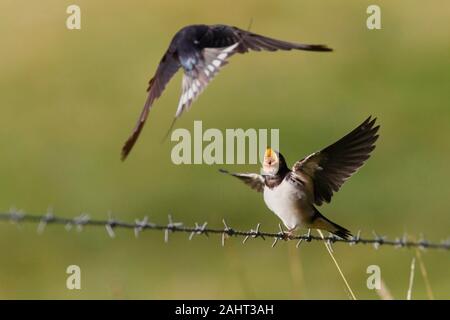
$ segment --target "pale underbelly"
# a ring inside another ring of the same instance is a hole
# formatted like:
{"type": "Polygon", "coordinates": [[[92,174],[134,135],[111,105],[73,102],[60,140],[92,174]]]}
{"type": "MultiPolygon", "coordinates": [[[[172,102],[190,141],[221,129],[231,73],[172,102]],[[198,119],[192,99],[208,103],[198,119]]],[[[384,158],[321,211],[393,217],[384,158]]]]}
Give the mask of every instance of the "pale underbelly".
{"type": "Polygon", "coordinates": [[[288,229],[295,229],[308,222],[314,213],[311,206],[307,200],[306,194],[299,190],[294,190],[288,186],[286,187],[280,184],[279,188],[271,189],[265,188],[264,193],[264,200],[269,209],[277,215],[288,229]]]}

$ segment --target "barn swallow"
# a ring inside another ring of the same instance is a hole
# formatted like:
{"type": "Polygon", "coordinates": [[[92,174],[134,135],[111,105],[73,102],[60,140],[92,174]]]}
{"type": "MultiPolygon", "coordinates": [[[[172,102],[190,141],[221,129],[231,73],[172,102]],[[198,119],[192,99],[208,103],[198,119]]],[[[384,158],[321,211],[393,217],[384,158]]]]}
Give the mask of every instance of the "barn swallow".
{"type": "Polygon", "coordinates": [[[155,74],[148,84],[148,96],[137,123],[132,133],[122,148],[122,161],[126,158],[140,135],[151,108],[155,100],[160,97],[167,84],[180,67],[184,70],[184,75],[182,81],[182,92],[177,109],[170,131],[178,117],[192,104],[223,66],[227,64],[227,59],[235,53],[243,54],[251,50],[256,51],[264,50],[269,51],[285,50],[330,51],[333,50],[323,45],[300,44],[283,41],[252,33],[232,26],[222,25],[191,25],[183,28],[176,33],[161,60],[155,74]]]}
{"type": "Polygon", "coordinates": [[[238,178],[257,191],[263,193],[265,205],[280,218],[288,230],[289,235],[299,227],[313,228],[327,231],[347,240],[352,236],[349,230],[331,221],[321,214],[315,206],[319,206],[326,202],[330,202],[334,192],[337,192],[345,181],[360,168],[369,157],[371,152],[375,149],[375,143],[378,138],[379,125],[375,126],[376,119],[370,117],[360,125],[335,143],[296,162],[290,170],[282,154],[269,148],[265,152],[263,163],[262,174],[250,173],[230,173],[225,170],[219,170],[238,178]]]}

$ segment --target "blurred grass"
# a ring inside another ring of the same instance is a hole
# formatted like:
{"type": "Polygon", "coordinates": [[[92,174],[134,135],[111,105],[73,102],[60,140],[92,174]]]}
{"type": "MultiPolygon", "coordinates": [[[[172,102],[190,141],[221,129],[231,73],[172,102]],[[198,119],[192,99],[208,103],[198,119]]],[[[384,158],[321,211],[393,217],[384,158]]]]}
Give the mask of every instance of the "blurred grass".
{"type": "MultiPolygon", "coordinates": [[[[51,205],[58,214],[73,215],[86,211],[102,219],[110,209],[117,218],[130,220],[145,215],[163,222],[169,212],[186,223],[207,221],[218,226],[224,217],[234,227],[249,228],[262,221],[265,230],[275,230],[279,220],[265,207],[260,195],[217,173],[218,166],[174,166],[170,160],[171,143],[159,143],[173,116],[179,96],[181,75],[176,76],[155,106],[140,141],[125,164],[118,159],[121,146],[133,126],[144,101],[146,86],[173,34],[184,25],[196,23],[227,23],[245,28],[253,17],[252,31],[287,40],[327,44],[336,50],[330,54],[298,53],[257,53],[235,57],[177,125],[191,129],[195,120],[203,120],[203,128],[280,128],[280,147],[290,163],[334,141],[371,114],[378,117],[382,128],[378,147],[367,165],[321,211],[332,219],[354,231],[361,229],[368,235],[374,230],[391,236],[421,232],[436,241],[449,235],[448,171],[450,126],[450,83],[449,2],[436,0],[431,7],[417,1],[377,1],[382,10],[382,30],[370,31],[365,28],[367,1],[349,1],[344,5],[335,1],[249,1],[236,7],[217,1],[196,1],[188,6],[182,1],[130,1],[126,4],[101,1],[76,1],[82,10],[82,31],[70,31],[65,28],[65,9],[72,2],[51,0],[37,2],[2,0],[0,68],[1,105],[0,142],[3,152],[0,161],[0,210],[6,210],[12,205],[39,213],[51,205]]],[[[282,243],[273,250],[268,242],[254,241],[243,246],[233,238],[223,250],[219,238],[188,240],[176,233],[166,246],[160,233],[145,233],[136,241],[131,233],[121,232],[113,241],[101,230],[87,230],[81,234],[67,234],[63,229],[49,228],[43,236],[36,236],[33,226],[13,227],[4,223],[0,227],[0,298],[298,298],[348,298],[342,282],[321,243],[302,246],[299,253],[304,287],[296,289],[289,244],[282,243]],[[66,268],[70,264],[81,265],[83,276],[81,292],[65,290],[66,268]]],[[[395,298],[405,298],[412,251],[335,246],[335,254],[358,298],[376,299],[378,295],[365,287],[368,264],[379,264],[385,281],[395,298]]],[[[450,298],[449,258],[446,252],[426,252],[423,257],[436,298],[450,298]]],[[[417,273],[412,297],[427,298],[424,282],[417,273]]],[[[260,170],[255,166],[227,166],[231,170],[260,170]]]]}

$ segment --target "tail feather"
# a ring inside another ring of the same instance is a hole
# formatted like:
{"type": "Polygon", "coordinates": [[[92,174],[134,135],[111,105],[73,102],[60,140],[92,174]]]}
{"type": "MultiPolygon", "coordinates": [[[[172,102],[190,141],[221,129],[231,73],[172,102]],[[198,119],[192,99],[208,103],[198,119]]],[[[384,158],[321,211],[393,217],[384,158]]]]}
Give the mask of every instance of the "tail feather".
{"type": "Polygon", "coordinates": [[[334,50],[330,48],[325,45],[318,44],[320,45],[312,44],[298,44],[297,47],[297,49],[307,51],[312,51],[325,52],[329,52],[334,50]]]}
{"type": "Polygon", "coordinates": [[[313,227],[327,231],[341,238],[346,239],[350,239],[352,236],[351,232],[345,228],[335,223],[328,219],[324,216],[315,208],[315,216],[313,222],[313,227]]]}

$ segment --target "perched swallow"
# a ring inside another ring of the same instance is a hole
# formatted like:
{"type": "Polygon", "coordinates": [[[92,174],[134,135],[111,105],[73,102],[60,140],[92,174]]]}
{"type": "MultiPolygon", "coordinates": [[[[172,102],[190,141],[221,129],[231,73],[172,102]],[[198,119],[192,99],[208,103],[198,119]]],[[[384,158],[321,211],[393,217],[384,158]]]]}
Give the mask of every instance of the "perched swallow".
{"type": "Polygon", "coordinates": [[[329,203],[334,192],[338,191],[344,182],[364,164],[374,149],[378,134],[379,126],[374,126],[376,120],[370,117],[359,126],[341,139],[320,151],[314,153],[295,163],[292,169],[288,169],[284,156],[269,148],[265,151],[262,174],[248,173],[230,173],[225,170],[219,170],[238,178],[257,191],[263,192],[266,205],[272,211],[281,219],[290,234],[300,226],[308,228],[322,229],[347,240],[351,235],[350,231],[324,217],[316,208],[315,205],[320,206],[324,202],[329,203]]]}
{"type": "Polygon", "coordinates": [[[256,51],[264,50],[269,51],[285,50],[330,51],[333,50],[323,45],[300,44],[283,41],[252,33],[235,27],[224,25],[191,25],[183,28],[175,34],[167,50],[161,60],[155,74],[148,84],[148,96],[138,121],[131,135],[122,148],[122,161],[126,158],[137,140],[148,116],[149,111],[154,101],[161,95],[167,84],[181,66],[184,72],[182,83],[182,92],[174,119],[172,123],[171,129],[176,120],[194,101],[223,66],[227,64],[227,59],[235,53],[245,53],[251,50],[256,51]]]}

